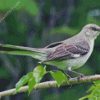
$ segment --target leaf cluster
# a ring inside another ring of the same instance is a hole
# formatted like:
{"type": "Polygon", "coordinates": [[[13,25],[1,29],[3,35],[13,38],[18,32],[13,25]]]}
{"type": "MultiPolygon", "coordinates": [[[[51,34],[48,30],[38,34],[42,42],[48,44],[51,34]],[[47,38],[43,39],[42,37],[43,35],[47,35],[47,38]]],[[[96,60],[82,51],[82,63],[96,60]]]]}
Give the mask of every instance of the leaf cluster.
{"type": "Polygon", "coordinates": [[[46,71],[46,67],[42,66],[43,65],[40,65],[36,66],[32,72],[30,72],[25,75],[17,82],[16,87],[16,91],[19,92],[21,87],[27,84],[28,86],[28,91],[30,95],[30,93],[34,88],[35,90],[35,86],[39,83],[40,83],[40,82],[43,78],[45,74],[50,73],[50,74],[52,77],[57,83],[58,87],[59,87],[65,82],[69,83],[68,82],[68,76],[66,75],[61,71],[46,71]]]}
{"type": "Polygon", "coordinates": [[[86,99],[91,100],[100,100],[100,80],[96,81],[95,80],[94,84],[90,87],[88,91],[86,92],[89,94],[79,99],[80,100],[88,100],[86,99]]]}

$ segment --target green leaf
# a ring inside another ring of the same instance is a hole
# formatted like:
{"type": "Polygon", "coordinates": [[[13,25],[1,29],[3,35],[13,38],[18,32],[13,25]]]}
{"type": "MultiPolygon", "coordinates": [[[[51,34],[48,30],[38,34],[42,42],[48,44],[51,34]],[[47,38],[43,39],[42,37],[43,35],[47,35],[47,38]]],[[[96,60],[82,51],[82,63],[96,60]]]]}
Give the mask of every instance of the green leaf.
{"type": "Polygon", "coordinates": [[[89,97],[87,96],[89,95],[85,96],[79,99],[80,100],[85,100],[89,97]]]}
{"type": "Polygon", "coordinates": [[[50,73],[54,79],[57,83],[58,87],[60,86],[65,82],[69,83],[68,80],[67,74],[66,76],[63,72],[59,71],[56,72],[50,71],[50,73]]]}
{"type": "Polygon", "coordinates": [[[29,79],[34,76],[33,75],[33,74],[34,73],[30,72],[26,75],[25,75],[17,82],[16,87],[16,91],[18,92],[21,87],[27,83],[28,83],[29,79]]]}
{"type": "Polygon", "coordinates": [[[95,85],[100,85],[100,80],[97,80],[95,81],[94,82],[95,85]]]}
{"type": "Polygon", "coordinates": [[[28,89],[29,95],[30,93],[33,89],[36,84],[36,82],[34,78],[33,77],[29,80],[28,85],[29,88],[28,89]]]}
{"type": "Polygon", "coordinates": [[[93,85],[88,89],[87,93],[88,93],[94,90],[95,88],[95,86],[93,85]]]}
{"type": "Polygon", "coordinates": [[[33,76],[29,81],[28,83],[29,89],[28,88],[29,93],[30,95],[30,93],[33,89],[36,84],[40,82],[40,81],[46,73],[46,71],[45,67],[41,66],[43,65],[38,65],[38,66],[34,68],[33,72],[33,76]]]}
{"type": "Polygon", "coordinates": [[[46,71],[45,67],[41,66],[43,65],[38,65],[33,71],[33,75],[35,79],[36,83],[40,82],[40,81],[46,73],[46,71]]]}
{"type": "Polygon", "coordinates": [[[100,100],[96,98],[99,98],[95,96],[94,96],[90,96],[92,97],[88,98],[88,100],[100,100]]]}
{"type": "Polygon", "coordinates": [[[86,99],[91,100],[100,100],[100,80],[95,81],[92,83],[94,83],[89,89],[87,92],[87,93],[91,93],[79,99],[80,100],[88,100],[86,99]]]}
{"type": "Polygon", "coordinates": [[[36,84],[40,82],[40,81],[46,73],[46,68],[41,65],[39,65],[32,71],[34,72],[31,72],[25,75],[20,79],[16,85],[16,91],[18,92],[20,88],[24,85],[28,83],[29,89],[28,88],[29,93],[30,93],[36,84]]]}

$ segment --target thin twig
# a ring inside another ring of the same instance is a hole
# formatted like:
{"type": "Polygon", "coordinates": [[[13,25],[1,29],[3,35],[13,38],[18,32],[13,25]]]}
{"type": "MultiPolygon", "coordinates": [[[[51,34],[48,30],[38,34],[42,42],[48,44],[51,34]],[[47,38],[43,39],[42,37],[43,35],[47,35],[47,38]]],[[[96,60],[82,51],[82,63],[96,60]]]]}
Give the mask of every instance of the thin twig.
{"type": "Polygon", "coordinates": [[[15,5],[12,7],[11,8],[11,9],[7,11],[5,15],[0,19],[0,23],[12,12],[16,7],[17,9],[17,7],[20,3],[20,1],[17,1],[15,5]]]}
{"type": "MultiPolygon", "coordinates": [[[[66,86],[76,84],[85,83],[92,82],[98,80],[100,80],[100,75],[93,75],[89,76],[85,76],[80,78],[73,78],[69,79],[69,83],[66,82],[61,85],[62,86],[66,86]]],[[[37,89],[52,88],[58,88],[56,81],[46,81],[48,82],[44,82],[40,83],[34,87],[34,90],[37,89]]],[[[14,89],[7,90],[2,92],[0,92],[0,97],[13,95],[17,94],[15,87],[14,89]]],[[[24,92],[26,92],[28,90],[28,86],[22,86],[24,87],[20,88],[19,93],[24,92]]]]}

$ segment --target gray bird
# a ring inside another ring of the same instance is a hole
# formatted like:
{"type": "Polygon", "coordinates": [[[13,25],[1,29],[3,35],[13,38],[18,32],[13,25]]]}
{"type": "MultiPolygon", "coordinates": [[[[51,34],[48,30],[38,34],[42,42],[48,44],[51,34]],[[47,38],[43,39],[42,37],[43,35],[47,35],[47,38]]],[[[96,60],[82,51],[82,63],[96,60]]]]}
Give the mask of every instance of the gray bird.
{"type": "Polygon", "coordinates": [[[60,69],[65,71],[66,70],[71,70],[76,69],[84,65],[89,58],[93,50],[94,46],[94,42],[98,35],[99,35],[100,31],[100,26],[93,24],[89,24],[85,26],[84,26],[80,32],[76,35],[70,38],[63,41],[53,43],[43,48],[33,48],[18,46],[12,45],[0,44],[0,53],[10,54],[15,55],[23,55],[30,56],[34,58],[39,60],[42,63],[55,66],[60,69]]]}

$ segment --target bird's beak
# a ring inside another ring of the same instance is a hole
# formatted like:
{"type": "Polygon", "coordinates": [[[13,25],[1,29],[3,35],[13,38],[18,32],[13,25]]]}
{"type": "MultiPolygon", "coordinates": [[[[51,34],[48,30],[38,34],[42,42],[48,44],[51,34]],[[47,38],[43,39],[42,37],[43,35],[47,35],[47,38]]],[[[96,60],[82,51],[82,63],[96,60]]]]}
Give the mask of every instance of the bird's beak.
{"type": "Polygon", "coordinates": [[[100,27],[99,26],[98,31],[100,31],[100,27]]]}
{"type": "Polygon", "coordinates": [[[100,27],[98,27],[98,35],[100,35],[100,27]]]}

